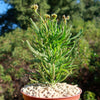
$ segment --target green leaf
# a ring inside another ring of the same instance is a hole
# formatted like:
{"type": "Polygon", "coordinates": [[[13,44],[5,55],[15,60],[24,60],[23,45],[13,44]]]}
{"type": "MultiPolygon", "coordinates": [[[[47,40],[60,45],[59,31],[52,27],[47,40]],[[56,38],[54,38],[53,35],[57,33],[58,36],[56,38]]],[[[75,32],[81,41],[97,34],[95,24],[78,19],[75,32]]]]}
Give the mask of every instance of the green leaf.
{"type": "Polygon", "coordinates": [[[67,74],[63,76],[66,76],[59,80],[59,82],[65,81],[64,80],[71,74],[68,70],[64,69],[61,69],[62,72],[61,73],[65,72],[64,75],[65,73],[67,74]]]}
{"type": "Polygon", "coordinates": [[[30,18],[31,22],[35,28],[38,33],[39,31],[39,30],[37,26],[32,19],[33,18],[30,18]]]}
{"type": "Polygon", "coordinates": [[[80,37],[81,33],[82,35],[83,30],[79,30],[81,31],[75,36],[70,39],[73,40],[79,37],[80,37]]]}
{"type": "Polygon", "coordinates": [[[55,65],[53,63],[52,70],[52,75],[53,73],[52,78],[54,81],[55,77],[55,65]]]}
{"type": "Polygon", "coordinates": [[[72,62],[68,62],[68,63],[62,65],[61,68],[64,68],[70,64],[72,62]]]}
{"type": "Polygon", "coordinates": [[[46,79],[46,75],[44,75],[44,71],[43,73],[41,66],[40,68],[40,64],[38,67],[39,70],[38,70],[40,74],[43,79],[42,81],[47,82],[49,81],[46,79]]]}
{"type": "Polygon", "coordinates": [[[28,43],[29,48],[31,51],[32,52],[37,56],[40,57],[38,56],[43,57],[46,59],[46,55],[39,52],[33,48],[30,44],[28,40],[26,40],[27,45],[28,43]]]}
{"type": "Polygon", "coordinates": [[[49,71],[48,71],[42,61],[41,64],[43,68],[48,75],[50,75],[49,71]]]}
{"type": "Polygon", "coordinates": [[[39,82],[29,77],[29,78],[33,83],[37,83],[39,82]]]}

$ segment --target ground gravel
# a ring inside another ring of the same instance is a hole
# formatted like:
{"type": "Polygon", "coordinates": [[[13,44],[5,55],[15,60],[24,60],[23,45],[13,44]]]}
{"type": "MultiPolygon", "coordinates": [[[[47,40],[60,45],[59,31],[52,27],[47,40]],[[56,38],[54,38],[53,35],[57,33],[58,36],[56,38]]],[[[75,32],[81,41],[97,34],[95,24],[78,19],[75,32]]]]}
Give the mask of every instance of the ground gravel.
{"type": "Polygon", "coordinates": [[[50,85],[41,84],[37,84],[27,85],[22,88],[21,91],[28,95],[36,97],[45,98],[58,98],[67,97],[74,96],[80,93],[80,89],[75,85],[70,85],[66,83],[56,83],[56,84],[52,86],[50,85]]]}

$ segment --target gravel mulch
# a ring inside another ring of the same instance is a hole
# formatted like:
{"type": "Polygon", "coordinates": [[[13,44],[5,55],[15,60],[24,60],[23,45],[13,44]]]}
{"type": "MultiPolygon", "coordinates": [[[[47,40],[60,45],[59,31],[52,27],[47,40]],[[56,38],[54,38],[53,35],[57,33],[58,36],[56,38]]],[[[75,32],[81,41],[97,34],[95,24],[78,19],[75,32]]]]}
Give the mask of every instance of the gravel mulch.
{"type": "Polygon", "coordinates": [[[51,86],[50,85],[38,84],[27,85],[21,89],[22,92],[30,96],[38,97],[43,98],[60,98],[74,96],[80,93],[80,89],[75,85],[70,85],[66,83],[56,83],[55,85],[51,86]]]}

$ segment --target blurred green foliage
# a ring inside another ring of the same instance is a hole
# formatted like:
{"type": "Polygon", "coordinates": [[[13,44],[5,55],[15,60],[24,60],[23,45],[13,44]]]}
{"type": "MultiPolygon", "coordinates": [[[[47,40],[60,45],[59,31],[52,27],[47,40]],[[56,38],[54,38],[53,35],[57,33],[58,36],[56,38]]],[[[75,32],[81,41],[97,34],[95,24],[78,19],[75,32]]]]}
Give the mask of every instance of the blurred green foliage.
{"type": "Polygon", "coordinates": [[[1,29],[1,33],[9,32],[13,30],[11,27],[12,27],[13,23],[18,25],[19,27],[23,29],[27,29],[30,25],[30,23],[29,18],[31,17],[35,21],[39,20],[34,16],[34,14],[30,8],[31,5],[35,3],[37,3],[39,6],[39,11],[42,16],[45,13],[50,13],[48,14],[56,13],[60,16],[57,17],[61,18],[61,15],[65,14],[66,15],[70,15],[73,20],[75,16],[79,18],[79,17],[86,21],[95,19],[97,16],[99,19],[100,15],[100,12],[99,14],[100,8],[100,0],[59,0],[59,3],[58,0],[3,0],[6,2],[12,5],[12,8],[8,10],[6,14],[0,15],[3,17],[0,17],[0,25],[3,25],[1,29]]]}
{"type": "Polygon", "coordinates": [[[4,97],[8,100],[8,98],[16,98],[13,96],[16,96],[16,92],[13,91],[20,91],[20,89],[21,84],[25,84],[26,81],[28,81],[28,78],[24,75],[26,75],[26,73],[30,72],[31,74],[32,70],[27,67],[32,64],[33,64],[33,63],[32,59],[33,61],[32,55],[27,48],[26,43],[25,45],[24,40],[29,39],[31,40],[33,36],[33,35],[30,30],[29,28],[27,31],[27,32],[20,29],[16,29],[15,31],[5,35],[4,37],[0,37],[0,65],[1,63],[0,68],[0,79],[3,84],[5,84],[5,91],[4,93],[6,97],[4,97]],[[22,78],[27,78],[23,80],[22,78]],[[19,90],[15,89],[18,88],[19,90]],[[20,84],[20,85],[18,85],[16,84],[20,84]]]}
{"type": "Polygon", "coordinates": [[[94,93],[90,91],[85,91],[84,94],[84,100],[98,100],[94,97],[96,96],[95,93],[94,93]]]}

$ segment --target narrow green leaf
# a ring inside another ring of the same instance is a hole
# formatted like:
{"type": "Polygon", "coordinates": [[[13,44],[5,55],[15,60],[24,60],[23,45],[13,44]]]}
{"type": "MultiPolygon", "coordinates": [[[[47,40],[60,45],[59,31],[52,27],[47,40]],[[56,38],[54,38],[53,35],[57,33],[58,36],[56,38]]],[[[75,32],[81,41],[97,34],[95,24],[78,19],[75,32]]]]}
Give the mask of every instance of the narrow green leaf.
{"type": "Polygon", "coordinates": [[[49,71],[47,70],[42,61],[41,63],[43,68],[48,75],[50,75],[49,71]]]}
{"type": "Polygon", "coordinates": [[[53,81],[55,78],[55,65],[53,64],[52,68],[53,66],[52,71],[52,75],[53,73],[52,77],[53,81]]]}
{"type": "Polygon", "coordinates": [[[66,73],[66,75],[64,75],[66,77],[60,78],[62,79],[58,81],[61,82],[65,80],[71,73],[67,70],[65,69],[61,69],[62,72],[60,73],[66,72],[64,74],[66,73]]]}
{"type": "Polygon", "coordinates": [[[65,77],[58,81],[60,82],[64,81],[70,74],[66,74],[65,77]]]}
{"type": "Polygon", "coordinates": [[[29,48],[31,51],[32,52],[37,56],[40,57],[38,56],[43,57],[46,59],[46,55],[39,52],[35,50],[34,49],[30,44],[28,40],[26,40],[27,45],[28,43],[29,48]]]}
{"type": "Polygon", "coordinates": [[[40,70],[38,70],[40,74],[44,81],[44,82],[48,82],[48,79],[47,81],[45,74],[44,76],[44,72],[43,72],[41,67],[40,66],[39,64],[38,69],[40,70]]]}
{"type": "Polygon", "coordinates": [[[37,83],[39,82],[29,77],[29,78],[33,83],[37,83]]]}
{"type": "Polygon", "coordinates": [[[35,28],[38,33],[39,31],[39,30],[37,26],[32,19],[33,18],[30,18],[31,22],[35,28]]]}
{"type": "Polygon", "coordinates": [[[67,63],[62,65],[61,68],[63,68],[69,65],[71,62],[69,62],[67,63]]]}
{"type": "Polygon", "coordinates": [[[70,39],[72,40],[78,38],[82,33],[84,31],[80,30],[80,32],[75,36],[70,39]]]}
{"type": "Polygon", "coordinates": [[[74,44],[72,48],[71,47],[71,51],[70,49],[69,51],[66,55],[70,54],[72,52],[75,47],[76,43],[74,41],[74,44]]]}

